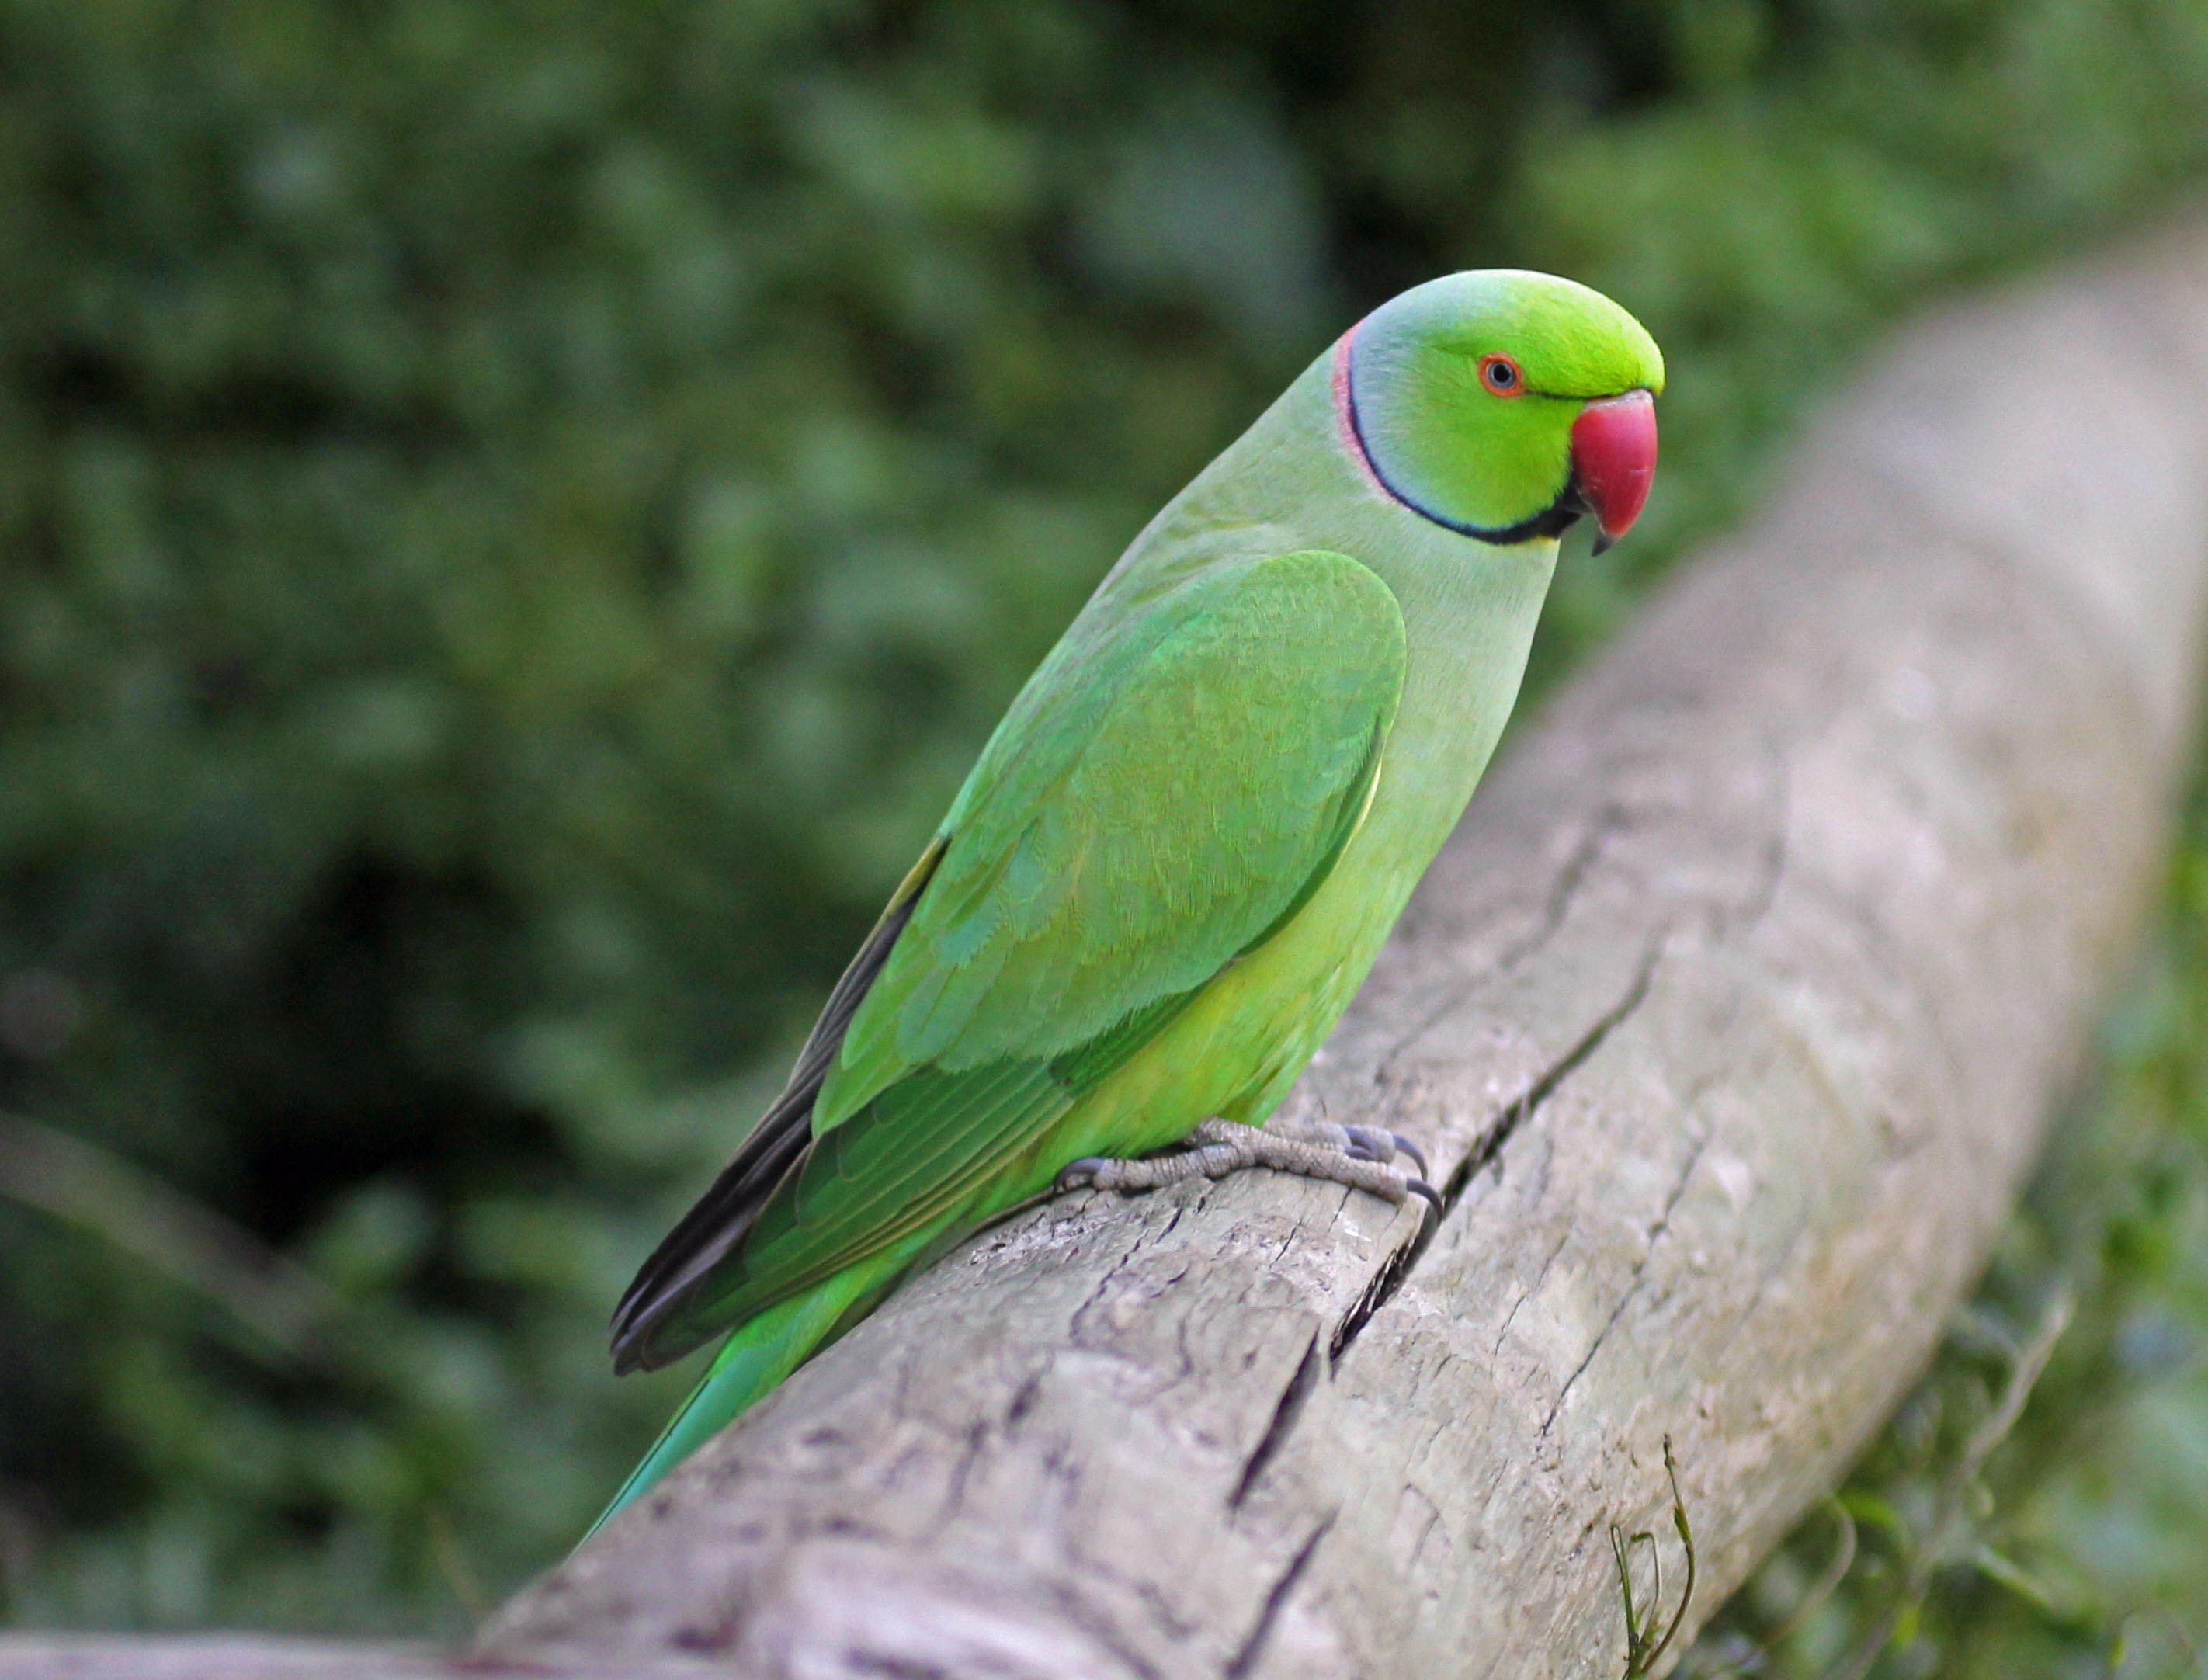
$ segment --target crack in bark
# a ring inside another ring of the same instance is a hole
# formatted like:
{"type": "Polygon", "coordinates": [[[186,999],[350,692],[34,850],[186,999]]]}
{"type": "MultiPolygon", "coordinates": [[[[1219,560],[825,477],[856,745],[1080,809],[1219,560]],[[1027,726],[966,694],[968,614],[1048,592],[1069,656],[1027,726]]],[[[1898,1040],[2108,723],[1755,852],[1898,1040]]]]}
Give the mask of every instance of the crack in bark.
{"type": "Polygon", "coordinates": [[[1491,973],[1506,975],[1554,938],[1566,921],[1572,903],[1611,837],[1630,831],[1634,825],[1631,809],[1613,801],[1599,807],[1582,837],[1559,868],[1544,906],[1541,923],[1533,932],[1504,949],[1497,958],[1491,973]]]}
{"type": "Polygon", "coordinates": [[[1317,1522],[1268,1592],[1256,1623],[1222,1671],[1222,1680],[1245,1680],[1254,1669],[1287,1598],[1322,1541],[1333,1525],[1339,1512],[1330,1512],[1317,1522]]]}
{"type": "MultiPolygon", "coordinates": [[[[1740,931],[1749,933],[1761,926],[1773,905],[1788,868],[1788,843],[1793,802],[1793,768],[1784,743],[1767,744],[1773,793],[1771,801],[1773,829],[1763,850],[1761,879],[1750,894],[1745,910],[1739,917],[1740,931]]],[[[1723,914],[1719,922],[1720,942],[1734,936],[1734,917],[1723,914]]]]}
{"type": "Polygon", "coordinates": [[[1491,1350],[1491,1358],[1498,1355],[1517,1313],[1532,1296],[1539,1291],[1548,1275],[1570,1239],[1571,1232],[1569,1227],[1545,1258],[1532,1281],[1522,1290],[1499,1328],[1496,1340],[1491,1350]]]}
{"type": "Polygon", "coordinates": [[[933,1662],[855,1650],[846,1653],[845,1660],[855,1673],[883,1677],[883,1680],[952,1680],[949,1671],[933,1662]]]}
{"type": "Polygon", "coordinates": [[[938,1529],[947,1526],[952,1515],[964,1507],[968,1483],[974,1468],[987,1444],[990,1430],[987,1421],[977,1419],[965,1431],[961,1450],[947,1483],[946,1494],[938,1520],[938,1529]]]}
{"type": "Polygon", "coordinates": [[[1549,943],[1563,927],[1571,905],[1609,840],[1633,829],[1633,813],[1623,805],[1611,802],[1594,813],[1587,831],[1561,866],[1544,902],[1540,922],[1533,931],[1504,948],[1476,972],[1446,990],[1440,1002],[1397,1036],[1371,1071],[1374,1084],[1383,1084],[1400,1059],[1430,1031],[1466,1004],[1485,986],[1509,973],[1549,943]]]}
{"type": "MultiPolygon", "coordinates": [[[[1067,1317],[1069,1327],[1077,1336],[1083,1318],[1102,1302],[1112,1284],[1133,1264],[1138,1255],[1147,1247],[1153,1246],[1171,1234],[1189,1209],[1185,1205],[1175,1207],[1164,1228],[1154,1233],[1137,1232],[1125,1251],[1112,1263],[1089,1296],[1067,1317]]],[[[1185,1269],[1168,1283],[1185,1275],[1185,1269]]]]}
{"type": "Polygon", "coordinates": [[[1663,937],[1659,929],[1626,994],[1593,1023],[1579,1040],[1559,1059],[1501,1110],[1477,1144],[1453,1170],[1442,1192],[1442,1207],[1407,1244],[1394,1251],[1338,1325],[1329,1344],[1329,1361],[1337,1364],[1368,1323],[1397,1293],[1460,1203],[1473,1179],[1494,1158],[1515,1131],[1646,999],[1662,952],[1663,937]]]}
{"type": "Polygon", "coordinates": [[[1545,1439],[1574,1384],[1586,1371],[1637,1293],[1659,1239],[1669,1230],[1671,1215],[1691,1179],[1695,1169],[1707,1146],[1708,1137],[1698,1137],[1656,1221],[1650,1227],[1647,1247],[1634,1268],[1615,1307],[1575,1370],[1565,1381],[1538,1431],[1545,1439]]]}
{"type": "MultiPolygon", "coordinates": [[[[1060,1582],[1048,1594],[1049,1601],[1074,1627],[1096,1641],[1126,1672],[1142,1680],[1163,1680],[1158,1667],[1129,1642],[1109,1612],[1088,1599],[1082,1593],[1060,1582]]],[[[1128,1578],[1106,1568],[1093,1556],[1085,1567],[1124,1585],[1128,1578]]],[[[1169,1631],[1179,1624],[1177,1621],[1163,1623],[1169,1631]]]]}
{"type": "Polygon", "coordinates": [[[1296,1369],[1282,1391],[1267,1429],[1246,1461],[1227,1503],[1230,1513],[1239,1510],[1257,1479],[1287,1437],[1315,1386],[1320,1373],[1318,1333],[1315,1330],[1296,1369]]]}
{"type": "Polygon", "coordinates": [[[1662,954],[1663,930],[1659,930],[1626,993],[1590,1026],[1580,1039],[1557,1060],[1502,1109],[1476,1145],[1455,1167],[1443,1191],[1443,1221],[1452,1214],[1476,1174],[1491,1162],[1522,1124],[1553,1095],[1564,1080],[1583,1065],[1611,1032],[1638,1008],[1646,998],[1662,954]]]}
{"type": "MultiPolygon", "coordinates": [[[[1423,1247],[1419,1237],[1392,1251],[1383,1266],[1376,1272],[1336,1327],[1329,1344],[1329,1365],[1338,1365],[1344,1353],[1377,1312],[1398,1291],[1409,1273],[1415,1253],[1423,1247]]],[[[1430,1226],[1438,1221],[1430,1219],[1425,1222],[1430,1226]]]]}

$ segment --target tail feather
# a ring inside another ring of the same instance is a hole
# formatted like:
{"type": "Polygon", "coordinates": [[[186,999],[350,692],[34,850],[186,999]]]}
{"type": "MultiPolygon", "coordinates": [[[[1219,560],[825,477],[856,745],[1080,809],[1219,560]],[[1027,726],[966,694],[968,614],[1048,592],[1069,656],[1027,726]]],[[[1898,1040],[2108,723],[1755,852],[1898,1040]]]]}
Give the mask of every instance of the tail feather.
{"type": "Polygon", "coordinates": [[[772,1389],[887,1288],[909,1262],[909,1255],[894,1251],[846,1268],[813,1288],[761,1312],[732,1333],[699,1383],[584,1538],[586,1541],[613,1516],[645,1494],[701,1445],[772,1389]]]}

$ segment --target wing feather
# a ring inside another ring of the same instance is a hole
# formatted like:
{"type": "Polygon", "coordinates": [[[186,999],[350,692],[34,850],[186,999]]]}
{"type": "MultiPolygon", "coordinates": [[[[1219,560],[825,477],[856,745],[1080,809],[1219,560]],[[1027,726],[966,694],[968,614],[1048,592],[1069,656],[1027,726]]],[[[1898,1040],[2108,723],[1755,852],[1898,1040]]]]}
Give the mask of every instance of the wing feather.
{"type": "Polygon", "coordinates": [[[1378,577],[1348,556],[1307,551],[1203,572],[1126,622],[1069,637],[1022,693],[957,798],[941,832],[831,999],[786,1092],[731,1166],[639,1275],[615,1317],[616,1354],[625,1365],[657,1365],[928,1223],[956,1214],[1095,1083],[1126,1062],[1231,963],[1283,927],[1324,880],[1367,809],[1401,692],[1407,655],[1401,609],[1378,577]]]}
{"type": "Polygon", "coordinates": [[[653,1304],[675,1298],[717,1265],[747,1233],[774,1191],[795,1166],[812,1141],[811,1118],[815,1098],[856,1011],[911,916],[917,899],[943,858],[946,840],[939,835],[906,877],[833,990],[801,1052],[783,1089],[759,1119],[730,1163],[645,1261],[615,1308],[612,1323],[617,1374],[638,1367],[629,1351],[653,1304]]]}

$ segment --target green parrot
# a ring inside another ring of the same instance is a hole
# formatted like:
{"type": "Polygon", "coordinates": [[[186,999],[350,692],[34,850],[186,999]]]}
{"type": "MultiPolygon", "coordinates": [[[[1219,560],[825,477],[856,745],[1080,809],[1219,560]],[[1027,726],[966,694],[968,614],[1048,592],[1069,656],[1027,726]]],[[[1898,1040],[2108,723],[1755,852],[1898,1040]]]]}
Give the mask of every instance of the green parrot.
{"type": "Polygon", "coordinates": [[[599,1521],[627,1506],[922,1264],[1001,1212],[1066,1183],[1125,1190],[1257,1164],[1314,1174],[1389,1197],[1431,1191],[1393,1163],[1405,1140],[1358,1127],[1263,1128],[1357,991],[1414,885],[1461,814],[1512,708],[1563,530],[1592,514],[1605,547],[1634,522],[1653,477],[1661,353],[1631,315],[1584,285],[1533,272],[1482,270],[1441,278],[1398,296],[1353,327],[1141,532],[1012,703],[930,842],[831,993],[786,1084],[717,1180],[644,1264],[612,1320],[616,1371],[657,1367],[727,1335],[700,1383],[599,1521]]]}

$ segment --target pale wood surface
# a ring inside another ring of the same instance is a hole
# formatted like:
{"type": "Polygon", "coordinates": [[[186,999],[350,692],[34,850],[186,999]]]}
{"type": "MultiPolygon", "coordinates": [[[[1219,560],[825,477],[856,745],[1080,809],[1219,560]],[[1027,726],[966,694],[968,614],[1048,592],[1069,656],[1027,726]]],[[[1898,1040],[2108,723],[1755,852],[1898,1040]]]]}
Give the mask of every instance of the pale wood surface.
{"type": "Polygon", "coordinates": [[[149,1637],[90,1634],[0,1635],[0,1675],[9,1680],[714,1680],[729,1673],[725,1665],[699,1659],[645,1657],[609,1668],[596,1657],[541,1653],[510,1660],[424,1645],[338,1641],[241,1634],[195,1634],[149,1637]]]}
{"type": "MultiPolygon", "coordinates": [[[[1607,1526],[1659,1526],[1667,1432],[1697,1527],[1707,1611],[1839,1472],[1916,1372],[2000,1225],[2155,882],[2173,787],[2189,756],[2208,553],[2208,238],[2193,233],[1944,315],[1909,333],[1799,447],[1794,475],[1739,540],[1695,565],[1505,753],[1300,1099],[1418,1136],[1451,1186],[1449,1216],[1421,1246],[1416,1209],[1263,1173],[1129,1199],[1077,1193],[997,1227],[918,1281],[501,1615],[476,1658],[569,1673],[1047,1677],[1614,1676],[1624,1643],[1607,1526]]],[[[75,1667],[0,1640],[5,1680],[189,1671],[75,1667]]],[[[435,1670],[297,1670],[332,1680],[435,1670]]]]}

